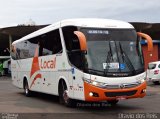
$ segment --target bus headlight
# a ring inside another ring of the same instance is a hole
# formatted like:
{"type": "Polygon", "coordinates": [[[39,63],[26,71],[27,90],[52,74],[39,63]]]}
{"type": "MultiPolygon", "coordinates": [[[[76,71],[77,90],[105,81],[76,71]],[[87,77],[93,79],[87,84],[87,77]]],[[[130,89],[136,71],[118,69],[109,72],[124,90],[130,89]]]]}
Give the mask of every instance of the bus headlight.
{"type": "Polygon", "coordinates": [[[145,79],[142,79],[137,81],[139,82],[137,83],[141,84],[145,82],[145,79]]]}
{"type": "Polygon", "coordinates": [[[103,88],[107,86],[107,84],[105,83],[95,81],[94,80],[91,84],[98,87],[103,88]]]}
{"type": "Polygon", "coordinates": [[[86,78],[83,78],[83,81],[90,84],[91,82],[91,80],[86,78]]]}
{"type": "Polygon", "coordinates": [[[83,78],[83,82],[84,81],[94,86],[98,87],[103,88],[107,86],[107,83],[100,82],[91,80],[89,79],[83,78]]]}
{"type": "Polygon", "coordinates": [[[140,84],[144,83],[146,78],[145,74],[142,75],[137,77],[136,76],[137,83],[140,84]]]}

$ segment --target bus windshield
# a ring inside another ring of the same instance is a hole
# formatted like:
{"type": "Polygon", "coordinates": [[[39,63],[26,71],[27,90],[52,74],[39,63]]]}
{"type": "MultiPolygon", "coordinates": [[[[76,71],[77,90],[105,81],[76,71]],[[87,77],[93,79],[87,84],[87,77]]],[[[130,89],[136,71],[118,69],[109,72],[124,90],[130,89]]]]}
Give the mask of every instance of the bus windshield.
{"type": "Polygon", "coordinates": [[[81,28],[80,31],[84,33],[86,37],[87,41],[88,51],[87,49],[87,54],[85,55],[86,63],[85,67],[86,71],[92,74],[101,75],[111,77],[120,77],[131,76],[144,72],[144,65],[142,52],[140,43],[137,37],[136,31],[133,29],[106,29],[86,28],[81,28]]]}

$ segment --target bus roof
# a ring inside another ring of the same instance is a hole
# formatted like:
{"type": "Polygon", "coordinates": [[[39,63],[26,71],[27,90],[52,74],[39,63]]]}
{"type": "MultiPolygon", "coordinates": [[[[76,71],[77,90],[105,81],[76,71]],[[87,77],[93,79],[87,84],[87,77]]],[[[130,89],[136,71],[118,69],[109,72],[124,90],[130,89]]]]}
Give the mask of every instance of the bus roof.
{"type": "Polygon", "coordinates": [[[71,25],[76,26],[87,27],[91,27],[106,28],[133,28],[133,26],[127,22],[116,20],[106,19],[90,18],[80,18],[78,19],[70,19],[61,21],[61,25],[62,27],[65,26],[71,25]]]}
{"type": "Polygon", "coordinates": [[[90,27],[101,28],[110,28],[114,29],[118,28],[123,29],[129,29],[129,28],[133,29],[134,27],[130,24],[127,22],[125,22],[117,20],[106,19],[90,18],[79,18],[75,19],[67,19],[56,23],[43,28],[32,33],[26,36],[25,36],[20,39],[13,42],[12,44],[15,44],[21,41],[24,41],[31,38],[38,36],[42,34],[44,34],[60,27],[69,26],[74,26],[87,27],[92,28],[90,27]]]}

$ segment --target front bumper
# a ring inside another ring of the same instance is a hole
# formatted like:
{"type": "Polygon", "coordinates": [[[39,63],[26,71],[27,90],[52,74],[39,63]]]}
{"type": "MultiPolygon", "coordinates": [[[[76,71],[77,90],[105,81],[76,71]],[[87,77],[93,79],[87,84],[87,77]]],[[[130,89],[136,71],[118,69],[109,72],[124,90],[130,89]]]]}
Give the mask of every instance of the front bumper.
{"type": "Polygon", "coordinates": [[[146,94],[147,93],[143,90],[145,90],[147,85],[145,80],[145,82],[141,84],[138,86],[132,88],[118,89],[104,89],[97,87],[94,86],[85,82],[84,83],[84,89],[85,97],[85,101],[100,101],[115,100],[124,99],[137,98],[141,98],[145,96],[146,94]],[[92,96],[91,94],[92,92],[92,96]]]}
{"type": "Polygon", "coordinates": [[[160,81],[160,79],[159,78],[155,79],[157,78],[148,78],[148,81],[153,81],[151,82],[156,81],[160,81]]]}

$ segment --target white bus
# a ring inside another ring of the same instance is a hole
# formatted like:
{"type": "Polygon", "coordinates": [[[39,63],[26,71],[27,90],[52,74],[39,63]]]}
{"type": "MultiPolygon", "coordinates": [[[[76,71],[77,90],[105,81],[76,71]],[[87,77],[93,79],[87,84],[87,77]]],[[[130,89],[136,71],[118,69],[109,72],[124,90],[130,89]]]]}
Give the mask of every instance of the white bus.
{"type": "Polygon", "coordinates": [[[106,101],[111,104],[116,104],[120,99],[141,98],[146,95],[146,76],[144,66],[144,61],[140,42],[141,36],[148,41],[148,50],[151,51],[153,46],[151,37],[143,33],[137,33],[133,26],[128,23],[116,20],[100,19],[68,19],[48,26],[32,33],[12,43],[12,51],[11,53],[12,59],[11,63],[13,84],[18,87],[24,89],[25,95],[29,97],[32,91],[40,92],[59,96],[61,102],[68,106],[74,105],[76,100],[91,101],[95,102],[102,101],[106,101]]]}

